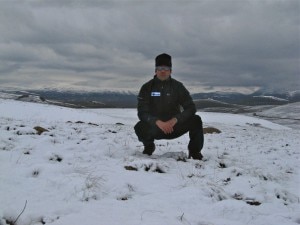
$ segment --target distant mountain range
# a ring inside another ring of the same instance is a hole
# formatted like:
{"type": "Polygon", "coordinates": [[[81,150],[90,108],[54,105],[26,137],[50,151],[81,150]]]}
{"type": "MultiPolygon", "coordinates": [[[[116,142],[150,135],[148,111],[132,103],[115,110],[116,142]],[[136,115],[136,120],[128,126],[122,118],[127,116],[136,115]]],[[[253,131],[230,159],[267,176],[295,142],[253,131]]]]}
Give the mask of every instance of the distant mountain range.
{"type": "Polygon", "coordinates": [[[204,93],[200,93],[192,95],[192,96],[195,101],[200,100],[214,100],[210,103],[214,105],[222,104],[226,103],[227,104],[244,105],[248,106],[263,105],[281,105],[289,103],[298,102],[300,101],[300,91],[276,91],[264,90],[262,89],[251,94],[233,93],[220,92],[204,93]]]}
{"type": "MultiPolygon", "coordinates": [[[[32,102],[38,102],[58,105],[77,108],[132,108],[136,107],[137,101],[137,93],[129,92],[94,92],[72,91],[46,89],[44,90],[34,90],[24,91],[6,90],[0,91],[0,98],[7,98],[32,102]]],[[[271,105],[281,105],[300,101],[300,91],[284,91],[260,90],[259,91],[249,94],[218,92],[191,94],[194,100],[198,109],[217,108],[215,107],[228,108],[234,108],[238,109],[244,106],[271,105]]]]}

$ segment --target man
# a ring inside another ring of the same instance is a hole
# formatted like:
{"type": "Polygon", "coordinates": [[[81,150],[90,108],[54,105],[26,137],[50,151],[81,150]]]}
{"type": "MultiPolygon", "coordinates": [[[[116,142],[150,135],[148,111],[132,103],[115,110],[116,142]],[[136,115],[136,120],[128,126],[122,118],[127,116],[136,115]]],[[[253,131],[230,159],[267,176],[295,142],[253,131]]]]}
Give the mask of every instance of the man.
{"type": "Polygon", "coordinates": [[[144,144],[144,154],[151,155],[155,150],[154,140],[165,139],[174,139],[188,132],[189,132],[190,141],[188,145],[189,157],[198,160],[202,159],[201,149],[202,149],[204,140],[202,122],[200,116],[196,115],[196,107],[189,93],[182,83],[176,80],[171,77],[172,67],[172,63],[171,56],[165,53],[158,55],[155,59],[155,76],[141,87],[138,97],[138,116],[140,120],[135,126],[134,128],[139,140],[144,144]]]}

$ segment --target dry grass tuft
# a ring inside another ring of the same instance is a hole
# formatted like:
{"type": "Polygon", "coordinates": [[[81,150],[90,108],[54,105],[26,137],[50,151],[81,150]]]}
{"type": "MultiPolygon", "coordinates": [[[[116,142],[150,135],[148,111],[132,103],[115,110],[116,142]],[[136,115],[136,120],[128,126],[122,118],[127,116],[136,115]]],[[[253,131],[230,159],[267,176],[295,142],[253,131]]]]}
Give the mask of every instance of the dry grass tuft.
{"type": "Polygon", "coordinates": [[[218,134],[222,132],[218,129],[213,127],[205,127],[207,128],[203,128],[203,133],[206,134],[210,134],[217,133],[218,134]]]}
{"type": "Polygon", "coordinates": [[[50,131],[42,127],[38,126],[34,127],[34,128],[37,132],[38,135],[40,135],[44,132],[46,132],[50,131]]]}

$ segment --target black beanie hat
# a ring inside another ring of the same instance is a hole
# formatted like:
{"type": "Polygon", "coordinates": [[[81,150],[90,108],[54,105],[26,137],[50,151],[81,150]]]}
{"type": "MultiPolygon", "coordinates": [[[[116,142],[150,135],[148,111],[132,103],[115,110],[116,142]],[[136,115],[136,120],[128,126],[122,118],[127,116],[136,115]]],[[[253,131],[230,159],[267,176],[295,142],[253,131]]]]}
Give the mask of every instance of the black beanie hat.
{"type": "Polygon", "coordinates": [[[171,56],[165,53],[158,55],[155,59],[155,64],[156,68],[158,66],[165,66],[172,67],[172,65],[171,56]]]}

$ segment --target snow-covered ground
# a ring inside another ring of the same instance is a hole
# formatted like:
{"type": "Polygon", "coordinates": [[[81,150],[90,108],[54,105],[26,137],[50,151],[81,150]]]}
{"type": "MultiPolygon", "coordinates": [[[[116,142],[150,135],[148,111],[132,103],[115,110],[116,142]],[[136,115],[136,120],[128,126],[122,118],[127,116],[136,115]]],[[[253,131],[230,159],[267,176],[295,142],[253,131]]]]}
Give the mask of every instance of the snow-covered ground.
{"type": "Polygon", "coordinates": [[[283,124],[289,127],[300,130],[300,102],[295,102],[297,103],[292,103],[279,106],[276,106],[265,110],[259,111],[259,109],[256,115],[267,119],[275,122],[276,123],[283,124]]]}
{"type": "Polygon", "coordinates": [[[204,161],[184,159],[189,138],[187,134],[175,140],[156,141],[157,149],[152,157],[141,154],[143,148],[134,134],[133,127],[137,120],[136,109],[72,109],[48,105],[0,99],[0,224],[33,225],[45,224],[58,225],[178,225],[285,225],[300,224],[300,162],[300,131],[248,116],[217,113],[197,113],[202,117],[205,127],[210,126],[220,129],[221,134],[205,134],[204,161]],[[48,129],[39,136],[34,128],[38,126],[48,129]]]}

